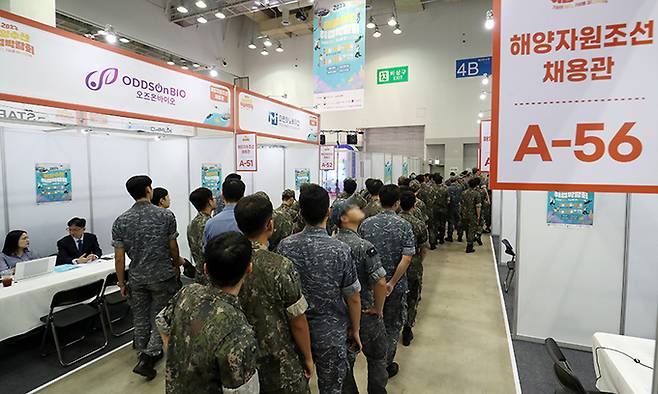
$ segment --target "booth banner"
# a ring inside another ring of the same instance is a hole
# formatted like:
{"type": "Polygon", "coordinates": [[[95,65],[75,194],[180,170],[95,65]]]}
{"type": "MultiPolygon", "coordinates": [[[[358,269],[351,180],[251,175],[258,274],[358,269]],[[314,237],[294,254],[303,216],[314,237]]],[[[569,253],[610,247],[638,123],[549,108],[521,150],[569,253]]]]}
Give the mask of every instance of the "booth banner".
{"type": "Polygon", "coordinates": [[[480,122],[480,138],[479,157],[479,161],[478,168],[483,172],[490,172],[490,162],[491,140],[491,120],[484,120],[480,122]]]}
{"type": "Polygon", "coordinates": [[[311,183],[310,169],[304,168],[306,169],[295,169],[295,186],[296,190],[300,190],[301,185],[307,183],[311,183]]]}
{"type": "Polygon", "coordinates": [[[61,163],[36,163],[35,168],[36,192],[36,204],[53,202],[72,201],[71,171],[70,165],[61,163]]]}
{"type": "Polygon", "coordinates": [[[407,177],[409,176],[409,165],[406,161],[402,163],[402,169],[401,167],[402,176],[407,177]]]}
{"type": "Polygon", "coordinates": [[[552,191],[548,193],[547,218],[547,224],[573,225],[586,226],[592,226],[594,214],[594,192],[556,192],[552,191]]]}
{"type": "Polygon", "coordinates": [[[257,171],[257,135],[252,133],[246,134],[236,134],[236,171],[254,172],[257,171]]]}
{"type": "Polygon", "coordinates": [[[385,164],[384,171],[384,184],[391,184],[393,180],[392,171],[392,162],[393,161],[387,160],[385,164]]]}
{"type": "Polygon", "coordinates": [[[334,170],[335,168],[336,155],[335,150],[335,146],[331,145],[320,145],[320,170],[334,170]]]}
{"type": "Polygon", "coordinates": [[[0,10],[0,81],[0,99],[125,117],[232,131],[233,121],[231,114],[232,102],[232,86],[192,72],[187,72],[103,43],[95,41],[23,18],[0,10]]]}
{"type": "Polygon", "coordinates": [[[222,171],[222,167],[220,163],[203,163],[201,167],[201,186],[210,189],[215,197],[218,198],[221,194],[222,171]]]}
{"type": "Polygon", "coordinates": [[[621,192],[658,193],[658,134],[656,130],[655,114],[658,107],[658,83],[654,76],[658,62],[658,2],[654,0],[623,1],[619,0],[494,0],[496,31],[494,35],[493,114],[491,158],[492,188],[518,190],[621,192]]]}
{"type": "Polygon", "coordinates": [[[313,65],[314,87],[314,107],[320,111],[330,111],[356,109],[364,108],[364,99],[366,23],[366,0],[337,1],[333,0],[319,0],[314,3],[313,34],[313,65]]]}
{"type": "Polygon", "coordinates": [[[318,115],[308,111],[273,100],[255,93],[238,90],[238,131],[255,133],[265,136],[287,140],[317,144],[320,124],[318,115]]]}

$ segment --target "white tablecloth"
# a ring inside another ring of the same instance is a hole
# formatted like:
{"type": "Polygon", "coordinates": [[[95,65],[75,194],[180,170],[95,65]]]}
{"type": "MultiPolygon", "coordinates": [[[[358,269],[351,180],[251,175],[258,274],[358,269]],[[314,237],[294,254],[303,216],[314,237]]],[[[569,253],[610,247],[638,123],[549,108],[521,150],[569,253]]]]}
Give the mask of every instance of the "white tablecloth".
{"type": "Polygon", "coordinates": [[[115,270],[114,260],[97,260],[97,261],[85,264],[81,264],[79,268],[60,273],[54,272],[41,276],[22,280],[14,283],[9,287],[3,287],[0,283],[0,341],[25,333],[42,325],[40,318],[48,314],[51,301],[54,294],[58,292],[87,284],[99,279],[105,279],[107,275],[115,270]]]}
{"type": "Polygon", "coordinates": [[[592,348],[596,375],[601,377],[596,385],[599,390],[623,394],[651,394],[653,371],[639,364],[635,363],[632,359],[613,351],[603,349],[595,350],[599,347],[603,347],[618,350],[638,359],[644,364],[653,368],[654,364],[655,340],[603,333],[594,333],[592,348]],[[597,352],[600,372],[597,367],[597,352]]]}

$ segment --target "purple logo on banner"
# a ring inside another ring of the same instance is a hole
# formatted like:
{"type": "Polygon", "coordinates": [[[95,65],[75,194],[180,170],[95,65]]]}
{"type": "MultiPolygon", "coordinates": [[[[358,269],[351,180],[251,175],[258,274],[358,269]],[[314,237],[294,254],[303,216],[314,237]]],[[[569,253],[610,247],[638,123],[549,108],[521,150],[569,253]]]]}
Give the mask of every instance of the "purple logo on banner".
{"type": "Polygon", "coordinates": [[[117,80],[118,76],[118,68],[107,68],[102,70],[98,76],[98,78],[93,78],[99,71],[94,71],[88,74],[85,79],[85,83],[88,88],[93,91],[97,91],[101,89],[104,85],[108,85],[113,83],[117,80]]]}

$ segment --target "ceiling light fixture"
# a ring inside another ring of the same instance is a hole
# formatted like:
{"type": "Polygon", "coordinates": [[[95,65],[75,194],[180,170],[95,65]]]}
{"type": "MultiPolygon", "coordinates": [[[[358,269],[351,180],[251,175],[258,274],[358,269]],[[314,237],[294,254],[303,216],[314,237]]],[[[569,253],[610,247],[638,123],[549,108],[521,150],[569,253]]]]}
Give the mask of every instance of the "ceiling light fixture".
{"type": "Polygon", "coordinates": [[[485,100],[487,97],[487,93],[483,91],[482,91],[479,97],[481,101],[482,100],[485,100]]]}
{"type": "Polygon", "coordinates": [[[268,36],[263,42],[263,44],[267,47],[271,47],[273,45],[271,40],[270,40],[268,36]]]}
{"type": "Polygon", "coordinates": [[[375,38],[378,38],[382,36],[382,34],[379,29],[378,26],[373,34],[374,39],[375,38]]]}
{"type": "Polygon", "coordinates": [[[195,5],[199,8],[203,9],[207,8],[207,4],[202,0],[197,0],[199,1],[196,1],[195,5]]]}
{"type": "Polygon", "coordinates": [[[113,33],[108,32],[105,36],[106,43],[107,42],[111,44],[115,44],[117,41],[117,36],[113,33]]]}
{"type": "Polygon", "coordinates": [[[202,16],[201,16],[197,18],[197,22],[202,23],[200,24],[204,24],[208,22],[208,20],[202,16]]]}
{"type": "Polygon", "coordinates": [[[484,115],[483,112],[479,112],[478,115],[479,118],[483,118],[484,115]]]}
{"type": "Polygon", "coordinates": [[[251,49],[257,49],[257,47],[253,41],[253,40],[248,44],[248,48],[251,49]]]}
{"type": "Polygon", "coordinates": [[[166,62],[168,63],[166,64],[171,65],[175,65],[175,63],[171,60],[170,60],[166,62]]]}
{"type": "Polygon", "coordinates": [[[193,63],[192,66],[196,68],[200,67],[200,64],[196,63],[193,63]]]}
{"type": "Polygon", "coordinates": [[[489,76],[486,74],[485,74],[481,82],[483,86],[484,85],[486,86],[489,85],[489,76]]]}
{"type": "Polygon", "coordinates": [[[395,29],[394,28],[393,33],[397,35],[402,34],[402,31],[399,24],[396,24],[395,29]]]}
{"type": "Polygon", "coordinates": [[[219,19],[225,19],[226,17],[226,16],[223,12],[219,11],[215,13],[215,16],[219,19]]]}
{"type": "Polygon", "coordinates": [[[180,4],[176,9],[179,13],[183,13],[184,14],[189,12],[189,10],[182,4],[180,4]]]}
{"type": "Polygon", "coordinates": [[[389,20],[388,20],[387,24],[392,27],[394,27],[398,24],[397,23],[396,19],[394,15],[393,14],[389,20]]]}
{"type": "Polygon", "coordinates": [[[372,29],[376,27],[375,21],[373,16],[372,15],[369,19],[368,24],[367,22],[366,26],[368,29],[372,29]]]}
{"type": "Polygon", "coordinates": [[[284,53],[284,50],[281,44],[279,43],[278,47],[276,48],[276,52],[282,53],[283,51],[284,53]]]}
{"type": "Polygon", "coordinates": [[[100,35],[104,35],[103,36],[107,35],[107,32],[104,30],[98,30],[98,32],[96,32],[100,35]]]}
{"type": "Polygon", "coordinates": [[[218,76],[218,72],[214,67],[210,69],[209,73],[211,77],[216,77],[218,76]]]}
{"type": "Polygon", "coordinates": [[[489,10],[486,12],[485,29],[490,30],[492,30],[495,26],[494,14],[492,10],[489,10]]]}
{"type": "Polygon", "coordinates": [[[119,40],[120,42],[125,44],[130,42],[130,40],[124,37],[121,37],[119,40]]]}
{"type": "Polygon", "coordinates": [[[189,67],[184,65],[180,67],[182,68],[181,69],[185,70],[189,70],[189,67]]]}
{"type": "Polygon", "coordinates": [[[264,56],[270,55],[269,54],[269,53],[266,48],[263,48],[261,52],[259,53],[264,56]]]}

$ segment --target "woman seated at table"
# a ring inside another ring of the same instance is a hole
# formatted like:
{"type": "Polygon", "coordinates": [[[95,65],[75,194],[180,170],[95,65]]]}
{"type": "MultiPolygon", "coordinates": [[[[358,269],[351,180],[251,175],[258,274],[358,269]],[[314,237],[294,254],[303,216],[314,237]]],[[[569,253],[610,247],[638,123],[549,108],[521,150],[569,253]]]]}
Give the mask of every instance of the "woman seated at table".
{"type": "Polygon", "coordinates": [[[17,263],[20,262],[32,260],[39,258],[36,254],[32,252],[28,249],[30,242],[27,232],[23,230],[13,230],[8,233],[5,239],[4,246],[0,255],[0,275],[13,274],[17,263]]]}

